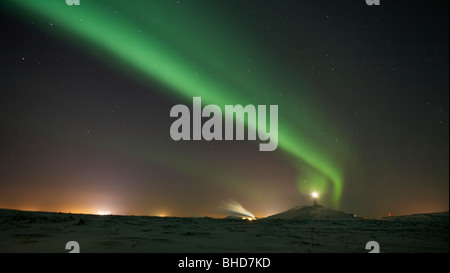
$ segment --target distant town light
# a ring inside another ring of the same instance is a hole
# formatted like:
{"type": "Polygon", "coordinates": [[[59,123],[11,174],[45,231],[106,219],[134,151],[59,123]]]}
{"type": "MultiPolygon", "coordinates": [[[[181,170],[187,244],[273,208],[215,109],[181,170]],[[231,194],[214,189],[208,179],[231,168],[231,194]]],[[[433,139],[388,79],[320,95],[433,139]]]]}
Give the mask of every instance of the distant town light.
{"type": "Polygon", "coordinates": [[[113,214],[109,211],[99,211],[98,210],[97,215],[110,215],[113,214]]]}

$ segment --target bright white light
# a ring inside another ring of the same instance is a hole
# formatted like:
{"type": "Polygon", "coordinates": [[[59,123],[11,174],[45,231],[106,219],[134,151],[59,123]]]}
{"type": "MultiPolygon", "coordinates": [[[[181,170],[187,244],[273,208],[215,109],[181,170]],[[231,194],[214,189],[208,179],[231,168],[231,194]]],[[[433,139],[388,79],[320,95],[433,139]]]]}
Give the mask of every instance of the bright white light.
{"type": "Polygon", "coordinates": [[[221,209],[225,211],[228,215],[233,216],[242,216],[242,217],[255,219],[255,216],[241,205],[237,202],[233,200],[227,200],[229,201],[224,201],[222,204],[221,209]]]}
{"type": "Polygon", "coordinates": [[[318,198],[318,193],[317,192],[313,192],[312,195],[313,198],[318,198]]]}
{"type": "Polygon", "coordinates": [[[98,211],[97,214],[100,215],[110,215],[113,214],[109,211],[98,211]]]}

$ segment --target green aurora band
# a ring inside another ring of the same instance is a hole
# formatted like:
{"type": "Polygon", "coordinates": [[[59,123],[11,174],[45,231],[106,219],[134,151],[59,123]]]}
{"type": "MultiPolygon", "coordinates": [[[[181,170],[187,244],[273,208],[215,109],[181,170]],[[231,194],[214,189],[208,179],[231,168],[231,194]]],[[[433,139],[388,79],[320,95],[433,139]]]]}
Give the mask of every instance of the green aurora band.
{"type": "Polygon", "coordinates": [[[343,140],[336,144],[335,139],[345,139],[331,120],[325,119],[314,105],[314,99],[310,97],[310,88],[296,75],[283,70],[283,66],[275,63],[266,57],[273,55],[261,44],[247,37],[245,31],[240,31],[239,23],[226,16],[227,6],[218,8],[210,1],[194,1],[179,3],[175,1],[124,1],[120,0],[98,1],[81,1],[81,6],[69,6],[62,0],[7,0],[6,5],[17,15],[42,19],[36,23],[42,29],[108,62],[114,61],[122,71],[145,82],[153,84],[157,83],[161,86],[160,91],[191,103],[194,96],[202,96],[202,104],[209,103],[223,106],[227,104],[254,104],[279,104],[279,129],[278,138],[279,148],[286,152],[289,160],[298,171],[297,186],[302,193],[308,193],[314,190],[324,193],[332,189],[332,200],[334,205],[338,207],[343,187],[343,170],[349,148],[343,140]],[[327,136],[320,136],[323,131],[327,132],[327,136]],[[53,23],[54,27],[49,27],[48,21],[53,23]],[[304,183],[307,176],[309,183],[304,183]]]}

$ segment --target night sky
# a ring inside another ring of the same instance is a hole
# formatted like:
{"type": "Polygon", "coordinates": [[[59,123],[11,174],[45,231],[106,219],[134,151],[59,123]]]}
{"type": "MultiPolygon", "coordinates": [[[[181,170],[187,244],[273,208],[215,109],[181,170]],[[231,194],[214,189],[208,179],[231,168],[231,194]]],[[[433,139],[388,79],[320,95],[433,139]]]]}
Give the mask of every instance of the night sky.
{"type": "Polygon", "coordinates": [[[319,204],[364,216],[384,216],[449,210],[449,1],[381,1],[381,6],[367,6],[364,0],[294,1],[157,1],[81,0],[81,6],[67,6],[64,0],[6,0],[0,2],[0,123],[0,208],[31,210],[92,213],[109,210],[114,214],[181,216],[225,216],[219,209],[221,202],[229,199],[237,201],[256,216],[268,216],[298,205],[311,204],[311,191],[320,192],[319,204]],[[184,104],[191,108],[193,96],[201,96],[203,105],[279,105],[278,149],[272,152],[259,152],[259,140],[225,141],[174,141],[170,136],[170,126],[175,119],[168,116],[173,105],[184,104]]]}

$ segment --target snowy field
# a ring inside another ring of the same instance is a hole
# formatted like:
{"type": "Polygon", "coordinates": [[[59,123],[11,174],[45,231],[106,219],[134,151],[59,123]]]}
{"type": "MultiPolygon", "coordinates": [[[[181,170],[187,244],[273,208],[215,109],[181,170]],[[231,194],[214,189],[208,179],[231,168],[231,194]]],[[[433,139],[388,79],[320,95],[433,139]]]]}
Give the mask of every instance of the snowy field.
{"type": "Polygon", "coordinates": [[[11,210],[0,210],[0,252],[68,252],[65,248],[67,241],[77,241],[80,246],[80,252],[199,252],[203,253],[208,252],[222,253],[226,252],[269,253],[267,252],[319,253],[323,252],[366,253],[365,246],[368,241],[378,241],[381,252],[391,253],[396,252],[449,252],[449,212],[376,219],[345,218],[335,219],[299,218],[295,220],[273,219],[269,218],[251,221],[235,219],[189,218],[161,217],[69,214],[41,212],[30,212],[11,210]]]}

